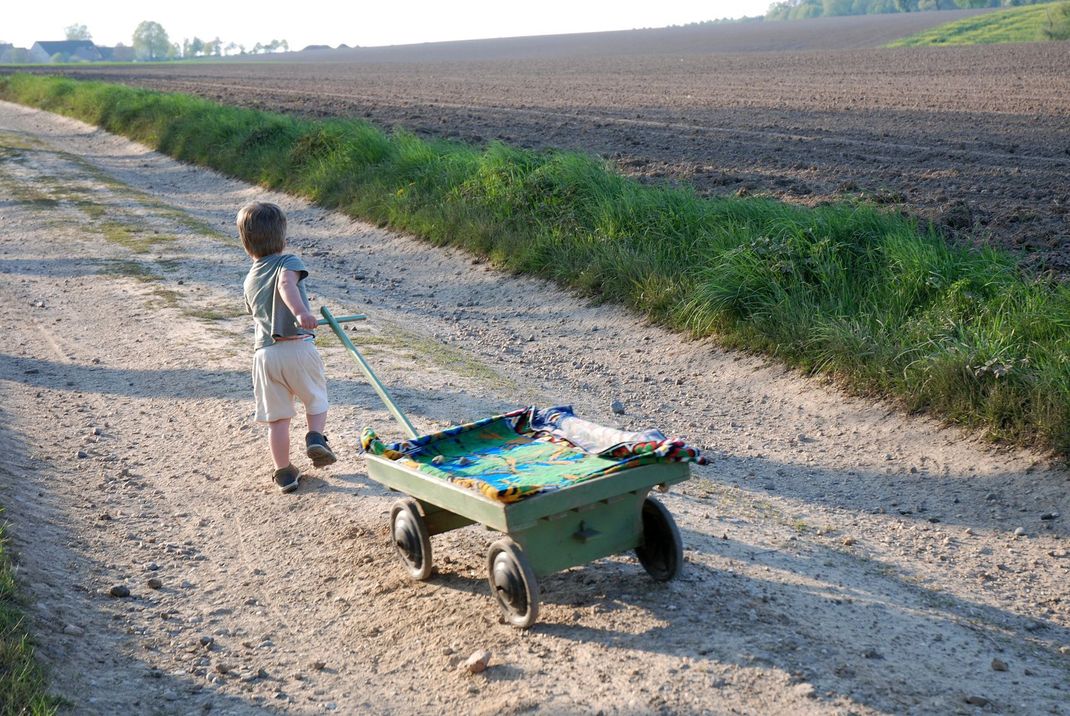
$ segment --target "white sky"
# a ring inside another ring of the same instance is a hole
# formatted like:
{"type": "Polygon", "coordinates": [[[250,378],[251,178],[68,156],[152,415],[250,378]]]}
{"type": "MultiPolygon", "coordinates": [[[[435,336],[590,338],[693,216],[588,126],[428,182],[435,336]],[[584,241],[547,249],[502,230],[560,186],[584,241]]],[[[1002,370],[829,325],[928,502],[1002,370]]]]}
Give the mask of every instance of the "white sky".
{"type": "Polygon", "coordinates": [[[183,0],[153,3],[104,0],[45,0],[26,4],[24,0],[1,14],[0,41],[28,48],[37,40],[63,40],[66,25],[85,24],[97,45],[131,44],[132,33],[141,20],[159,21],[173,43],[197,36],[206,41],[217,37],[251,47],[258,42],[266,44],[273,39],[286,39],[293,50],[312,44],[373,46],[449,40],[656,27],[729,17],[763,15],[771,0],[627,0],[586,2],[582,0],[541,0],[537,2],[511,2],[507,0],[463,0],[432,2],[424,0],[380,0],[371,3],[358,0],[304,0],[245,2],[222,0],[183,0]]]}

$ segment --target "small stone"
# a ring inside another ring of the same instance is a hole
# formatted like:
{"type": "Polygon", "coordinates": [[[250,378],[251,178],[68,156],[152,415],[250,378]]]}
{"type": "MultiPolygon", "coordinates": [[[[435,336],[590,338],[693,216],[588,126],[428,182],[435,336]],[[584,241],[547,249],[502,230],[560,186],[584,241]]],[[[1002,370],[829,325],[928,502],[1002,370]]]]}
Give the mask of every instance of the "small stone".
{"type": "Polygon", "coordinates": [[[985,495],[985,500],[988,501],[994,501],[997,499],[997,495],[995,493],[991,492],[985,495]]]}
{"type": "Polygon", "coordinates": [[[148,571],[158,571],[160,567],[157,563],[153,562],[149,562],[144,568],[148,571]]]}
{"type": "Polygon", "coordinates": [[[214,672],[221,674],[226,674],[232,671],[233,667],[227,663],[221,662],[217,662],[214,666],[214,672]]]}
{"type": "Polygon", "coordinates": [[[64,627],[63,632],[64,634],[72,636],[81,636],[85,633],[83,628],[79,626],[72,624],[68,624],[64,627]]]}
{"type": "Polygon", "coordinates": [[[1027,535],[1026,531],[1023,527],[1019,527],[1015,529],[1013,533],[1015,537],[1022,537],[1027,535]]]}
{"type": "Polygon", "coordinates": [[[214,638],[208,635],[204,635],[200,637],[200,644],[205,647],[210,647],[214,642],[214,638]]]}
{"type": "Polygon", "coordinates": [[[1065,549],[1057,549],[1049,552],[1049,555],[1056,558],[1065,558],[1070,556],[1070,552],[1065,549]]]}
{"type": "Polygon", "coordinates": [[[147,580],[146,584],[150,589],[157,590],[161,589],[163,585],[162,580],[156,577],[152,577],[147,580]]]}
{"type": "Polygon", "coordinates": [[[625,414],[625,408],[622,402],[618,400],[614,400],[611,405],[611,409],[614,414],[621,415],[625,414]]]}
{"type": "Polygon", "coordinates": [[[481,673],[487,669],[491,656],[491,652],[484,650],[474,652],[464,663],[464,667],[471,674],[481,673]]]}
{"type": "Polygon", "coordinates": [[[991,665],[992,670],[1002,672],[1006,672],[1009,668],[1006,662],[1005,662],[997,658],[992,660],[991,665]]]}
{"type": "Polygon", "coordinates": [[[843,538],[842,543],[845,546],[853,546],[856,542],[856,538],[849,536],[843,538]]]}
{"type": "Polygon", "coordinates": [[[983,697],[974,695],[965,698],[965,702],[968,704],[981,707],[987,706],[990,702],[989,700],[983,697]]]}
{"type": "Polygon", "coordinates": [[[863,653],[864,658],[869,659],[884,659],[883,655],[874,648],[867,648],[863,653]]]}
{"type": "Polygon", "coordinates": [[[442,455],[436,455],[431,461],[433,465],[442,465],[445,461],[445,457],[442,455]]]}
{"type": "Polygon", "coordinates": [[[89,457],[87,453],[83,450],[78,450],[76,453],[76,458],[79,459],[85,459],[89,457]]]}
{"type": "Polygon", "coordinates": [[[810,699],[815,698],[816,694],[815,688],[811,683],[803,682],[795,685],[792,689],[793,692],[797,697],[810,699]]]}
{"type": "Polygon", "coordinates": [[[1070,655],[1070,645],[1064,645],[1059,648],[1059,653],[1065,655],[1070,655]]]}
{"type": "Polygon", "coordinates": [[[1040,518],[1043,521],[1049,521],[1057,519],[1059,517],[1059,513],[1055,512],[1046,512],[1041,515],[1040,518]]]}
{"type": "Polygon", "coordinates": [[[318,671],[322,671],[326,666],[326,662],[322,661],[313,661],[310,665],[312,669],[318,671]]]}
{"type": "Polygon", "coordinates": [[[126,586],[122,585],[113,585],[109,590],[109,595],[116,598],[124,598],[130,596],[130,590],[126,586]]]}
{"type": "Polygon", "coordinates": [[[975,533],[973,529],[968,527],[964,530],[964,535],[969,536],[973,536],[975,533]]]}

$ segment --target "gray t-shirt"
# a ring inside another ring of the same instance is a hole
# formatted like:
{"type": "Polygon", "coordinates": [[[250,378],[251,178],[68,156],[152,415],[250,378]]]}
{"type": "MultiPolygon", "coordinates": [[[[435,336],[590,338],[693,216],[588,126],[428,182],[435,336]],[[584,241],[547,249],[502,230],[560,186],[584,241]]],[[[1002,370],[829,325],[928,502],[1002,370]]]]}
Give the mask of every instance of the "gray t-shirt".
{"type": "Polygon", "coordinates": [[[273,344],[276,337],[290,337],[315,334],[311,331],[299,327],[293,314],[283,300],[278,286],[283,269],[299,273],[298,290],[303,303],[310,309],[304,280],[309,274],[300,258],[291,254],[274,254],[255,260],[244,282],[244,292],[247,311],[253,316],[255,328],[254,351],[273,344]]]}

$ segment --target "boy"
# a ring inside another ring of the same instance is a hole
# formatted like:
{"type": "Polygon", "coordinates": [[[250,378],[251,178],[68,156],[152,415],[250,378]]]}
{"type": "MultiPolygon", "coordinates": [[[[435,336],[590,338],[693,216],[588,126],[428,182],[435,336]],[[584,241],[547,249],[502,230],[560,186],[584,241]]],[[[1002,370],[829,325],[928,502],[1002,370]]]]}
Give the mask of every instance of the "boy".
{"type": "Polygon", "coordinates": [[[275,468],[272,479],[284,494],[297,490],[300,474],[290,461],[290,422],[295,413],[294,396],[304,404],[307,423],[306,452],[317,468],[337,461],[323,434],[328,410],[324,365],[313,343],[317,321],[311,311],[304,283],[308,273],[301,259],[285,252],[286,217],[277,204],[253,202],[241,207],[236,222],[243,246],[254,262],[243,284],[246,306],[254,320],[255,337],[252,375],[256,405],[256,421],[267,423],[270,449],[275,468]]]}

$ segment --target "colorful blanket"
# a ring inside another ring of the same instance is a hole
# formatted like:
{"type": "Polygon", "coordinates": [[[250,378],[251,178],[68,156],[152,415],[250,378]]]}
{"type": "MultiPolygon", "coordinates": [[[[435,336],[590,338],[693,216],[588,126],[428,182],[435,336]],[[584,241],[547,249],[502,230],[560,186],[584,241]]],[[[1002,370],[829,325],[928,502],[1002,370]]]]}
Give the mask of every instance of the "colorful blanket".
{"type": "Polygon", "coordinates": [[[536,493],[567,488],[571,485],[645,464],[682,461],[705,462],[697,450],[679,441],[669,440],[656,430],[633,433],[616,430],[575,418],[570,407],[562,406],[541,411],[534,408],[518,410],[389,445],[384,444],[370,427],[364,429],[360,443],[365,451],[396,461],[427,474],[479,492],[502,502],[514,502],[536,493]]]}

